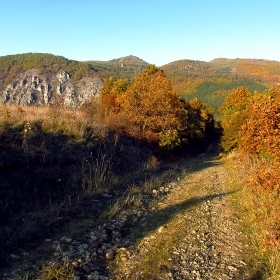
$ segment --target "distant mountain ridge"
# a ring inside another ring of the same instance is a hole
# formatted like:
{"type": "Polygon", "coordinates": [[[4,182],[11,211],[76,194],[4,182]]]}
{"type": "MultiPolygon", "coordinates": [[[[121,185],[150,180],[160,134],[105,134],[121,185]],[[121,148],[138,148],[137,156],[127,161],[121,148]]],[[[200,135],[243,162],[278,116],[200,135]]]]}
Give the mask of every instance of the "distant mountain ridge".
{"type": "Polygon", "coordinates": [[[128,56],[127,56],[107,61],[86,61],[88,62],[85,62],[90,64],[105,77],[113,76],[117,78],[126,78],[131,81],[133,77],[140,73],[145,69],[148,67],[149,63],[135,56],[131,55],[130,55],[128,56]]]}
{"type": "Polygon", "coordinates": [[[194,75],[209,76],[232,75],[236,75],[249,77],[259,79],[263,82],[268,84],[279,81],[280,73],[280,62],[261,59],[237,59],[217,58],[208,62],[191,60],[180,60],[169,63],[160,67],[167,73],[176,73],[181,72],[189,73],[194,75]]]}
{"type": "MultiPolygon", "coordinates": [[[[81,61],[70,60],[65,57],[39,53],[29,53],[0,57],[0,102],[24,106],[35,105],[42,106],[53,103],[58,99],[63,99],[64,105],[70,107],[79,107],[90,101],[93,97],[97,97],[105,79],[111,76],[118,78],[122,77],[131,80],[145,69],[149,63],[135,56],[131,55],[107,61],[81,61]],[[61,80],[62,75],[65,79],[61,80]]],[[[171,81],[173,87],[181,97],[186,99],[196,97],[214,107],[219,105],[231,89],[237,86],[244,86],[253,91],[268,88],[279,82],[280,72],[280,62],[258,59],[237,59],[217,58],[208,62],[185,59],[171,62],[160,67],[171,81]],[[218,100],[217,105],[213,104],[218,100]]]]}

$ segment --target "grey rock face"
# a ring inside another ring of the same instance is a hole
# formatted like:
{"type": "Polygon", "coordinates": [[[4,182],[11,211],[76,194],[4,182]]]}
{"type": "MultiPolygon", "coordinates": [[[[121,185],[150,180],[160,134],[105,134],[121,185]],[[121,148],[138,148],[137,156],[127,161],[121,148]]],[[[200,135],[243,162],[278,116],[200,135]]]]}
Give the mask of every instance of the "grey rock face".
{"type": "Polygon", "coordinates": [[[85,104],[90,102],[93,98],[98,100],[99,96],[99,92],[102,87],[103,83],[98,77],[85,77],[76,82],[71,79],[69,73],[64,71],[60,72],[55,75],[39,75],[37,69],[31,69],[22,73],[5,88],[0,94],[0,103],[5,104],[11,104],[19,106],[44,106],[58,102],[63,103],[65,107],[80,107],[85,104]]]}

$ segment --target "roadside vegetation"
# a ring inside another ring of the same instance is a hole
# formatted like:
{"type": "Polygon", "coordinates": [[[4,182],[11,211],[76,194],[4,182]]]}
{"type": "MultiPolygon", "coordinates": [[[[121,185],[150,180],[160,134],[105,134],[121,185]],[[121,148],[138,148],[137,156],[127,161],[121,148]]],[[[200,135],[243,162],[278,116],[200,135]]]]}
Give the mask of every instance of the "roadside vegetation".
{"type": "Polygon", "coordinates": [[[255,257],[261,263],[265,272],[264,277],[280,275],[280,202],[279,198],[280,188],[280,119],[280,95],[279,86],[260,93],[256,92],[253,95],[248,89],[242,88],[238,88],[232,91],[221,108],[221,121],[223,129],[222,144],[224,150],[228,153],[232,163],[231,168],[239,185],[244,186],[240,200],[241,215],[247,226],[247,233],[251,238],[251,243],[255,251],[255,257]]]}
{"type": "Polygon", "coordinates": [[[267,89],[264,85],[252,79],[241,79],[243,78],[235,79],[231,79],[221,78],[219,79],[215,79],[208,81],[201,82],[193,91],[187,94],[181,94],[181,97],[186,100],[190,100],[194,98],[197,98],[209,106],[214,109],[215,117],[220,117],[219,109],[222,105],[229,93],[233,90],[241,86],[248,89],[251,93],[256,91],[261,92],[267,89]]]}
{"type": "Polygon", "coordinates": [[[169,80],[165,75],[163,71],[151,64],[147,69],[133,79],[131,83],[124,79],[117,79],[111,78],[105,81],[104,85],[100,93],[102,106],[105,110],[105,120],[107,124],[112,130],[125,133],[134,138],[155,144],[165,150],[173,150],[177,147],[183,147],[188,144],[196,142],[200,146],[205,141],[209,143],[217,137],[218,128],[214,120],[213,111],[197,99],[194,99],[189,102],[182,101],[174,91],[169,80]]]}

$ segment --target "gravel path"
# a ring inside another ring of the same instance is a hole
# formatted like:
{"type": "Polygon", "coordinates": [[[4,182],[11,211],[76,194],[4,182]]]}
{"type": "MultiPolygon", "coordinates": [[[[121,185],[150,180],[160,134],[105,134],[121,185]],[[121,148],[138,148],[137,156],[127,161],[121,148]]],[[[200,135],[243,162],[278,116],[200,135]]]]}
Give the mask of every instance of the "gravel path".
{"type": "MultiPolygon", "coordinates": [[[[90,279],[134,280],[139,279],[155,280],[182,279],[219,279],[223,280],[232,279],[250,279],[243,251],[244,238],[239,229],[239,222],[229,206],[235,195],[222,162],[209,153],[208,153],[200,155],[185,163],[186,176],[163,187],[159,190],[155,190],[151,196],[143,199],[150,199],[153,203],[149,210],[140,212],[126,211],[107,223],[92,228],[88,227],[87,232],[77,236],[70,236],[65,233],[60,238],[46,240],[45,245],[51,263],[72,266],[75,272],[71,279],[79,280],[90,279]]],[[[24,268],[28,269],[37,267],[26,252],[21,255],[11,256],[12,261],[23,261],[19,269],[6,271],[1,279],[18,279],[18,275],[22,274],[24,268]]],[[[94,202],[101,207],[112,198],[107,195],[104,200],[94,202]]]]}
{"type": "Polygon", "coordinates": [[[158,203],[156,210],[147,217],[142,218],[145,222],[134,230],[132,230],[131,236],[139,234],[139,230],[143,232],[135,246],[130,248],[130,257],[122,264],[120,260],[115,273],[116,279],[244,279],[250,279],[246,272],[246,265],[243,256],[242,234],[239,230],[239,222],[228,206],[234,192],[231,189],[229,179],[222,162],[209,156],[201,155],[191,162],[187,167],[189,171],[187,176],[175,187],[165,199],[158,203]],[[162,260],[162,253],[163,249],[169,252],[167,260],[162,260]],[[159,263],[154,260],[158,253],[159,263]],[[145,228],[149,224],[150,228],[147,232],[145,228]],[[160,274],[156,267],[160,267],[160,274]],[[152,264],[149,268],[149,260],[152,264]],[[144,262],[148,264],[143,266],[144,262]]]}

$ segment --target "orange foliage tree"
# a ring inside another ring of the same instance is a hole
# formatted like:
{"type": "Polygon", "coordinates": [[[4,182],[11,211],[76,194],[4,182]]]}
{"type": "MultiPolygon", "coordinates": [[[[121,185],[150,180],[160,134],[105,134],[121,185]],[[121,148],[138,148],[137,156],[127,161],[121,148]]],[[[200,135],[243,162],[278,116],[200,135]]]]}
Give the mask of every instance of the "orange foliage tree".
{"type": "Polygon", "coordinates": [[[172,135],[173,139],[169,145],[179,145],[179,133],[185,129],[187,119],[187,115],[182,103],[174,92],[168,79],[163,72],[153,65],[150,65],[147,69],[137,76],[135,77],[125,93],[121,95],[118,101],[121,108],[121,116],[126,119],[126,128],[128,133],[136,138],[143,139],[154,142],[159,142],[161,137],[162,139],[172,135]]]}
{"type": "Polygon", "coordinates": [[[232,90],[227,97],[220,109],[221,117],[221,122],[223,129],[223,134],[221,144],[225,151],[229,151],[237,146],[237,139],[238,133],[247,116],[246,113],[246,108],[249,102],[252,95],[248,89],[241,87],[232,90]]]}
{"type": "Polygon", "coordinates": [[[116,100],[118,96],[119,96],[126,91],[129,85],[129,82],[125,79],[122,78],[118,79],[113,78],[115,77],[111,77],[107,79],[106,79],[100,92],[100,96],[102,107],[107,111],[113,111],[117,109],[118,108],[116,100]]]}
{"type": "Polygon", "coordinates": [[[106,112],[106,120],[109,126],[119,131],[125,132],[135,138],[157,143],[161,146],[168,147],[172,149],[181,143],[180,134],[186,127],[187,117],[187,113],[182,103],[179,99],[177,94],[173,90],[171,85],[168,79],[163,72],[153,65],[150,65],[147,69],[133,79],[130,85],[126,80],[120,79],[116,80],[113,78],[106,80],[100,94],[101,98],[101,104],[106,112]]]}
{"type": "Polygon", "coordinates": [[[195,98],[186,103],[185,107],[188,113],[188,124],[186,134],[187,132],[187,138],[197,141],[207,141],[212,138],[215,133],[216,127],[215,129],[214,110],[210,108],[206,105],[196,98],[195,98]]]}
{"type": "Polygon", "coordinates": [[[241,150],[247,153],[258,155],[261,159],[265,159],[271,161],[280,161],[280,92],[277,90],[271,90],[264,93],[258,93],[253,96],[250,103],[246,109],[246,115],[248,116],[241,127],[238,136],[238,145],[241,150]]]}
{"type": "MultiPolygon", "coordinates": [[[[232,92],[221,109],[222,117],[222,123],[224,130],[224,138],[222,143],[227,147],[237,146],[243,155],[253,158],[257,167],[253,173],[246,179],[252,196],[251,207],[255,209],[253,212],[255,216],[255,224],[261,233],[260,237],[263,247],[270,252],[279,252],[280,248],[280,203],[279,199],[280,193],[280,88],[276,88],[260,93],[256,93],[252,96],[249,92],[243,89],[238,89],[232,92]]],[[[276,265],[279,272],[280,270],[279,260],[276,265]]]]}

